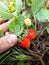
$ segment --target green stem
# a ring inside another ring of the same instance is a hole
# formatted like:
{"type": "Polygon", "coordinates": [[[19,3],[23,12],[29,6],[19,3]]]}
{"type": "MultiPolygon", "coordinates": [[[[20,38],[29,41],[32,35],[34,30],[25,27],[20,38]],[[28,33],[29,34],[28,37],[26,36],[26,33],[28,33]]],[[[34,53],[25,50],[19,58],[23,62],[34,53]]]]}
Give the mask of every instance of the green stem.
{"type": "Polygon", "coordinates": [[[35,28],[34,24],[32,23],[33,28],[35,28]]]}
{"type": "Polygon", "coordinates": [[[0,63],[1,64],[13,53],[11,53],[7,55],[0,63]]]}
{"type": "Polygon", "coordinates": [[[24,7],[26,10],[25,4],[25,0],[24,1],[24,7]]]}
{"type": "Polygon", "coordinates": [[[34,15],[35,27],[35,31],[37,29],[36,26],[36,21],[37,23],[36,19],[35,15],[34,15]]]}

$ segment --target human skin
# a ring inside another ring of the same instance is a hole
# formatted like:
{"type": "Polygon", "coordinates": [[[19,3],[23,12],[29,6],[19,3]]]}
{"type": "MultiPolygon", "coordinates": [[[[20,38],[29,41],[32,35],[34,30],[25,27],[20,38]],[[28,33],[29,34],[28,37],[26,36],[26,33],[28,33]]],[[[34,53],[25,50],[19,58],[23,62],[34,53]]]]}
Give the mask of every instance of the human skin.
{"type": "Polygon", "coordinates": [[[1,18],[0,19],[0,30],[1,30],[6,34],[4,36],[0,38],[0,54],[4,52],[15,45],[17,42],[17,36],[13,34],[11,34],[8,32],[7,31],[9,28],[10,23],[15,19],[13,18],[6,22],[1,18]],[[3,23],[4,22],[6,23],[3,23]],[[1,25],[1,23],[2,23],[2,24],[1,25]]]}
{"type": "Polygon", "coordinates": [[[14,34],[10,34],[6,33],[6,35],[1,38],[0,39],[0,54],[4,52],[15,45],[16,43],[17,45],[17,38],[14,34]]]}
{"type": "Polygon", "coordinates": [[[4,23],[3,24],[0,18],[0,23],[2,23],[0,26],[0,30],[3,30],[1,31],[6,32],[9,28],[11,22],[13,22],[14,18],[13,18],[8,21],[4,23]]]}

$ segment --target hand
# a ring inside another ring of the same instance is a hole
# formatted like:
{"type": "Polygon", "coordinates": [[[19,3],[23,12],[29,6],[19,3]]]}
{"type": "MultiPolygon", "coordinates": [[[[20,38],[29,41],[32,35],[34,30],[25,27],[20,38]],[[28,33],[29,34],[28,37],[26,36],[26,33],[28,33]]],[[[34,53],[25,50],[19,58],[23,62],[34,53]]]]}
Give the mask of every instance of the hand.
{"type": "Polygon", "coordinates": [[[0,39],[0,54],[12,47],[17,43],[17,38],[14,34],[10,34],[6,33],[6,35],[1,38],[0,39]]]}
{"type": "Polygon", "coordinates": [[[15,45],[17,42],[17,37],[13,34],[8,33],[10,32],[6,32],[8,30],[10,23],[14,20],[12,19],[7,22],[5,22],[5,20],[1,18],[0,19],[0,30],[4,30],[2,31],[5,32],[5,36],[4,35],[1,39],[0,37],[0,54],[4,52],[15,45]],[[4,22],[6,23],[3,23],[4,22]],[[1,23],[2,23],[2,24],[1,25],[1,23]]]}

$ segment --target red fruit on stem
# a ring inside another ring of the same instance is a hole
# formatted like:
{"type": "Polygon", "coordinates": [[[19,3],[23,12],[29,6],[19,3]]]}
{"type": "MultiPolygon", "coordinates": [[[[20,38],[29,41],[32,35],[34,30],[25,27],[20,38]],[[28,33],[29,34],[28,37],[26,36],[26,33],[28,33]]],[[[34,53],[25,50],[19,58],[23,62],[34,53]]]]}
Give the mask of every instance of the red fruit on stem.
{"type": "Polygon", "coordinates": [[[36,38],[36,31],[34,30],[29,30],[27,38],[31,40],[36,38]]]}
{"type": "Polygon", "coordinates": [[[25,38],[21,41],[20,46],[24,48],[29,48],[30,46],[30,40],[27,38],[25,38]]]}

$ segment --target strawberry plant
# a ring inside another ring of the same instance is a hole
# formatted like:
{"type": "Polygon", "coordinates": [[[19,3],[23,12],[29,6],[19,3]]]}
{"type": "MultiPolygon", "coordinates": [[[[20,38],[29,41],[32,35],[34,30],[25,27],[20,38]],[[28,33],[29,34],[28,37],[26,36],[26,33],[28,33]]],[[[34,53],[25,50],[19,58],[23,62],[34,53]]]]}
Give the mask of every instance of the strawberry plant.
{"type": "Polygon", "coordinates": [[[47,0],[0,0],[0,65],[49,65],[49,1],[47,0]],[[13,43],[12,47],[10,46],[12,42],[12,45],[13,43]],[[13,36],[10,35],[12,34],[13,36]],[[14,48],[13,46],[14,44],[14,48]]]}

